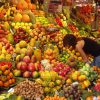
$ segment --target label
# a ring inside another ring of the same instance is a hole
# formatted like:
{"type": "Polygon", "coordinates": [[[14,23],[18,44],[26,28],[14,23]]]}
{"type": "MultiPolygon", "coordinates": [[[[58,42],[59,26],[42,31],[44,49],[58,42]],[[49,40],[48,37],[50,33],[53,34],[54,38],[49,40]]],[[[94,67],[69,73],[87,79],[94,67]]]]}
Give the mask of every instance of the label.
{"type": "Polygon", "coordinates": [[[41,100],[41,98],[40,97],[36,97],[36,100],[41,100]]]}
{"type": "Polygon", "coordinates": [[[62,11],[62,7],[63,3],[62,0],[50,0],[48,7],[48,12],[54,13],[59,12],[61,13],[62,11]]]}

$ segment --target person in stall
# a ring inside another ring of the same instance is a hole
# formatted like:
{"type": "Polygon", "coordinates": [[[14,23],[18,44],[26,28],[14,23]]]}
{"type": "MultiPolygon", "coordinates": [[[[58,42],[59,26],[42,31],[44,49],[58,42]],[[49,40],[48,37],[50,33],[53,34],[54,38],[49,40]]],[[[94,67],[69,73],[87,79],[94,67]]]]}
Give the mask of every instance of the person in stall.
{"type": "Polygon", "coordinates": [[[63,43],[64,47],[71,47],[75,49],[80,53],[82,57],[84,62],[87,63],[89,63],[91,66],[95,66],[100,67],[100,44],[99,44],[94,40],[93,40],[90,38],[85,37],[79,38],[78,38],[72,34],[69,34],[65,35],[65,36],[63,40],[63,43]],[[92,55],[94,58],[92,63],[90,64],[90,62],[88,58],[88,54],[92,55]]]}

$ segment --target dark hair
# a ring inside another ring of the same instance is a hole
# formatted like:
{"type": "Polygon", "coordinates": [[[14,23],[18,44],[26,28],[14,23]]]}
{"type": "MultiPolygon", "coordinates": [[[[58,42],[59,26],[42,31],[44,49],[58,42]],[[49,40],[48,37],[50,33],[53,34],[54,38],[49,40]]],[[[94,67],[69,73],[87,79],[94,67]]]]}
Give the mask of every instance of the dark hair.
{"type": "Polygon", "coordinates": [[[68,45],[69,46],[75,47],[76,43],[77,45],[77,40],[75,36],[72,34],[68,34],[64,37],[63,42],[64,47],[68,45]]]}

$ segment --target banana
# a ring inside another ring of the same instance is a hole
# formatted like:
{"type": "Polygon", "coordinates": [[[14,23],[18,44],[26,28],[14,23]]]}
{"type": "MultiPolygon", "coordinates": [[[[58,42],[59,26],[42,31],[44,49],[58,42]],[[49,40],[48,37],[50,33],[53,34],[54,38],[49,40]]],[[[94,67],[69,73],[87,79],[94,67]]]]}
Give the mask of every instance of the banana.
{"type": "Polygon", "coordinates": [[[3,10],[4,6],[3,6],[1,7],[0,8],[0,12],[3,10]]]}
{"type": "Polygon", "coordinates": [[[6,97],[1,95],[0,98],[0,100],[2,100],[6,99],[6,97]]]}

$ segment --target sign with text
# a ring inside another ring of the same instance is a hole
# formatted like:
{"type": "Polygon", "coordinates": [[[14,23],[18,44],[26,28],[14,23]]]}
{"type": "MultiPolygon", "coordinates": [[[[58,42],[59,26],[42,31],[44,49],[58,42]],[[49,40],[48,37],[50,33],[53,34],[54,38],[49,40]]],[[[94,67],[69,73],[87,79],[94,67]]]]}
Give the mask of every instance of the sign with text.
{"type": "Polygon", "coordinates": [[[61,13],[62,12],[62,8],[63,4],[62,0],[50,0],[48,7],[48,12],[54,13],[59,12],[61,13]]]}

